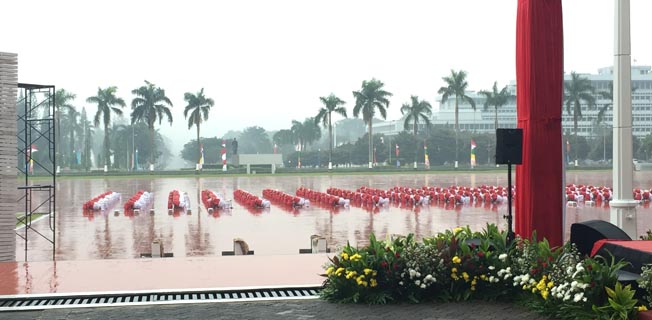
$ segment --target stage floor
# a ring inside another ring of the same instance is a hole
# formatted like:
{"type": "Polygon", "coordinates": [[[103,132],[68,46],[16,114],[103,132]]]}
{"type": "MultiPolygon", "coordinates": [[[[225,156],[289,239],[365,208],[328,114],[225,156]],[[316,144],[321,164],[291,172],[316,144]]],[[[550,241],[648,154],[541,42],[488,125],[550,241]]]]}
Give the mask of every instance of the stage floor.
{"type": "Polygon", "coordinates": [[[322,267],[328,260],[328,254],[307,254],[301,255],[205,257],[193,258],[171,258],[112,260],[14,262],[0,263],[0,295],[46,294],[55,293],[95,293],[148,291],[188,289],[210,289],[254,287],[321,286],[324,278],[318,275],[324,272],[322,267]]]}

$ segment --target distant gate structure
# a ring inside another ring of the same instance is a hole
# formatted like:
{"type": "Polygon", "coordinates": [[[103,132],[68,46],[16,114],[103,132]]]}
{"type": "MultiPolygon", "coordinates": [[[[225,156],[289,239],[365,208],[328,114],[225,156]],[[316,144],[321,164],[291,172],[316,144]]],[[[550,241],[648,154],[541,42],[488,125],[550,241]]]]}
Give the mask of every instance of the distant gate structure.
{"type": "Polygon", "coordinates": [[[233,165],[239,166],[240,165],[246,165],[246,170],[247,174],[251,174],[251,165],[267,165],[271,166],[271,172],[273,175],[276,171],[277,166],[283,166],[282,154],[240,154],[238,155],[234,155],[233,160],[233,165]]]}
{"type": "Polygon", "coordinates": [[[16,113],[17,87],[17,54],[0,52],[0,261],[16,261],[16,233],[15,235],[17,204],[16,206],[17,190],[16,168],[17,160],[16,149],[17,145],[16,134],[17,130],[16,113]]]}

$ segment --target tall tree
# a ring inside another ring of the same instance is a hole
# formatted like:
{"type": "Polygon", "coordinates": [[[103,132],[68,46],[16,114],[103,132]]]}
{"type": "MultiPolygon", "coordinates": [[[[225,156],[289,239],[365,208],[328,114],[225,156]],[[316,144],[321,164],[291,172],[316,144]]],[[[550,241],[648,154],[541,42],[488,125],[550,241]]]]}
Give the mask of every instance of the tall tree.
{"type": "Polygon", "coordinates": [[[347,117],[346,108],[342,107],[346,102],[331,93],[328,97],[319,97],[320,100],[324,105],[319,111],[315,119],[315,123],[321,122],[323,126],[328,128],[329,136],[329,170],[332,166],[333,137],[332,122],[332,113],[334,112],[341,115],[346,118],[347,117]]]}
{"type": "Polygon", "coordinates": [[[314,118],[307,118],[302,122],[294,120],[292,122],[291,130],[295,139],[295,143],[300,144],[301,150],[305,150],[306,146],[321,138],[321,131],[318,126],[315,122],[314,118]]]}
{"type": "Polygon", "coordinates": [[[81,113],[80,120],[80,124],[82,128],[83,135],[82,142],[83,149],[82,153],[81,166],[87,171],[89,171],[91,166],[91,159],[90,155],[91,151],[91,143],[94,132],[92,124],[88,119],[87,114],[85,107],[83,107],[81,113]]]}
{"type": "Polygon", "coordinates": [[[377,109],[383,119],[386,119],[386,110],[389,106],[389,102],[388,98],[393,94],[383,89],[384,83],[374,78],[371,80],[364,80],[360,91],[353,91],[353,95],[356,101],[353,111],[354,117],[358,117],[362,114],[364,122],[368,125],[369,147],[369,168],[372,168],[373,160],[373,145],[372,122],[377,109]]]}
{"type": "Polygon", "coordinates": [[[71,103],[77,96],[73,93],[69,92],[64,89],[60,89],[55,92],[54,104],[55,103],[56,130],[57,133],[56,148],[57,165],[63,164],[63,158],[61,155],[61,140],[62,142],[61,131],[62,131],[61,122],[62,112],[75,109],[71,103]]]}
{"type": "Polygon", "coordinates": [[[188,129],[191,129],[194,124],[196,126],[197,136],[197,148],[199,153],[198,158],[198,163],[202,156],[201,152],[200,131],[201,122],[208,120],[209,111],[214,105],[214,100],[211,98],[206,98],[204,94],[204,90],[203,88],[196,94],[186,92],[184,95],[184,99],[187,103],[187,104],[184,110],[184,115],[188,120],[188,129]],[[187,116],[189,112],[191,116],[187,116]]]}
{"type": "Polygon", "coordinates": [[[406,103],[402,105],[401,109],[401,113],[405,116],[404,125],[404,130],[409,130],[410,124],[412,124],[412,130],[414,134],[416,146],[415,151],[414,167],[416,168],[418,160],[419,145],[419,141],[416,137],[418,132],[418,126],[419,120],[422,120],[428,128],[430,125],[430,117],[432,114],[432,109],[431,104],[424,100],[419,100],[418,96],[411,96],[411,103],[406,103]]]}
{"type": "Polygon", "coordinates": [[[173,105],[169,98],[165,94],[165,90],[145,80],[145,85],[133,90],[132,93],[136,96],[132,101],[131,105],[132,109],[131,118],[131,123],[133,124],[138,121],[142,121],[146,123],[149,129],[150,142],[153,150],[150,154],[150,164],[153,165],[155,160],[156,148],[154,139],[155,133],[154,127],[157,119],[161,125],[164,114],[172,125],[173,118],[170,109],[173,105]]]}
{"type": "Polygon", "coordinates": [[[74,162],[76,165],[76,152],[79,148],[76,142],[76,137],[83,135],[83,129],[81,124],[78,120],[80,113],[74,109],[70,109],[61,115],[63,126],[62,128],[65,128],[65,136],[68,140],[67,146],[60,148],[64,150],[67,156],[62,157],[66,160],[67,165],[71,166],[74,162]]]}
{"type": "Polygon", "coordinates": [[[582,114],[581,105],[584,101],[590,109],[595,106],[595,98],[594,96],[595,90],[588,78],[582,77],[578,74],[574,72],[571,72],[571,79],[564,82],[565,93],[564,98],[564,102],[566,106],[567,113],[573,117],[574,138],[573,147],[576,162],[578,157],[577,146],[578,119],[582,119],[582,114]]]}
{"type": "Polygon", "coordinates": [[[457,165],[459,158],[458,159],[459,132],[459,102],[468,102],[475,111],[476,107],[475,102],[471,97],[466,94],[468,83],[466,80],[467,73],[462,70],[458,72],[451,70],[451,75],[442,78],[446,84],[446,86],[442,87],[437,92],[442,95],[442,103],[444,103],[451,97],[455,97],[455,162],[457,165]]]}
{"type": "Polygon", "coordinates": [[[430,118],[432,114],[432,107],[430,103],[424,100],[419,100],[418,96],[411,96],[411,103],[406,103],[402,105],[401,110],[402,115],[406,116],[404,122],[404,129],[409,130],[411,123],[413,134],[416,136],[418,132],[418,126],[419,120],[426,124],[427,127],[431,125],[430,118]]]}
{"type": "Polygon", "coordinates": [[[509,92],[507,86],[503,87],[499,92],[497,87],[497,83],[495,81],[491,91],[487,91],[483,90],[478,93],[483,94],[486,98],[484,105],[485,112],[490,106],[494,106],[495,120],[495,125],[494,129],[498,129],[498,115],[497,110],[501,107],[507,104],[509,100],[512,96],[509,92]]]}
{"type": "MultiPolygon", "coordinates": [[[[603,105],[599,110],[596,121],[599,125],[604,119],[604,115],[609,108],[613,105],[613,81],[611,81],[609,86],[609,90],[607,91],[601,91],[597,93],[604,99],[609,100],[609,102],[603,105]]],[[[631,89],[633,94],[635,92],[637,88],[636,87],[632,87],[631,89]]]]}
{"type": "Polygon", "coordinates": [[[105,165],[110,168],[111,166],[110,153],[109,126],[111,122],[111,114],[114,113],[121,117],[122,113],[121,108],[127,106],[123,99],[116,96],[117,88],[118,87],[112,86],[105,89],[99,88],[96,96],[87,97],[87,102],[97,104],[97,111],[94,118],[94,123],[95,127],[99,126],[101,116],[104,129],[104,151],[105,165]]]}

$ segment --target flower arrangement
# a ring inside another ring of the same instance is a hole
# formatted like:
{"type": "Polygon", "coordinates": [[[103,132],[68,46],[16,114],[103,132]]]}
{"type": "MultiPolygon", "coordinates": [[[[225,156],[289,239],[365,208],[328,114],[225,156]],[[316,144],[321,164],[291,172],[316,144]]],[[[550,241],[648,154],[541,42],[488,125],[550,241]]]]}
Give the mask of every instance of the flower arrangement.
{"type": "MultiPolygon", "coordinates": [[[[512,301],[522,304],[542,314],[559,319],[598,318],[609,318],[632,317],[636,314],[638,302],[631,287],[621,285],[617,280],[617,272],[628,263],[598,256],[591,258],[583,257],[572,244],[567,244],[558,248],[551,248],[546,240],[537,240],[536,234],[529,239],[518,238],[508,246],[506,242],[506,231],[501,231],[494,225],[488,225],[482,232],[474,232],[467,227],[448,230],[435,236],[417,241],[412,235],[379,241],[371,234],[369,246],[356,248],[347,244],[338,255],[334,256],[326,266],[324,287],[320,296],[329,301],[377,304],[390,302],[461,301],[474,299],[512,301]]],[[[652,267],[646,267],[641,286],[648,288],[647,307],[652,303],[652,267]]]]}
{"type": "Polygon", "coordinates": [[[645,292],[645,296],[643,298],[647,304],[642,305],[647,309],[652,307],[652,265],[646,265],[641,268],[642,269],[641,278],[637,280],[639,288],[645,292]]]}

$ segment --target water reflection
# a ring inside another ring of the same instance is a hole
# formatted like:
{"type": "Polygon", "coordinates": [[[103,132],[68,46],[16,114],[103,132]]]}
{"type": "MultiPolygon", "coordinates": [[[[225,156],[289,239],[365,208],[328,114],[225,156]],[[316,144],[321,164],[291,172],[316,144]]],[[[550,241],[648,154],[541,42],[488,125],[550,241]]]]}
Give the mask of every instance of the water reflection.
{"type": "MultiPolygon", "coordinates": [[[[221,193],[228,199],[232,198],[234,189],[244,189],[261,198],[263,188],[273,188],[292,195],[301,186],[323,192],[330,187],[352,190],[365,186],[387,189],[397,186],[451,186],[506,185],[506,175],[494,173],[476,173],[464,175],[448,174],[424,175],[324,176],[266,176],[167,178],[135,179],[60,179],[57,203],[57,238],[56,257],[61,260],[71,260],[139,258],[141,253],[150,253],[152,240],[161,240],[165,250],[176,257],[195,256],[216,256],[222,251],[232,250],[233,238],[244,238],[257,255],[296,254],[309,243],[310,235],[317,234],[326,238],[330,248],[346,245],[347,241],[354,245],[365,245],[371,232],[381,239],[392,234],[415,233],[417,237],[425,237],[453,227],[468,225],[478,230],[488,223],[495,223],[504,228],[505,222],[502,217],[507,211],[505,205],[488,204],[457,205],[442,203],[414,207],[392,204],[385,208],[352,206],[348,208],[327,206],[312,202],[310,207],[297,210],[276,205],[266,210],[254,209],[234,201],[232,210],[216,210],[209,214],[202,206],[200,196],[201,190],[210,189],[221,193]],[[141,189],[151,191],[156,195],[153,203],[154,215],[141,211],[139,215],[123,210],[117,216],[110,212],[84,212],[81,207],[85,201],[108,190],[119,192],[126,198],[141,189]],[[168,215],[166,195],[173,189],[186,191],[194,201],[190,215],[183,213],[168,215]]],[[[599,218],[608,220],[609,210],[601,207],[580,207],[567,209],[565,225],[567,232],[573,222],[599,218]]],[[[566,183],[604,185],[611,185],[610,175],[602,172],[569,173],[566,183]]],[[[30,260],[49,260],[51,256],[51,245],[42,239],[30,237],[30,260]]],[[[638,218],[641,235],[652,223],[652,214],[640,214],[638,218]]],[[[652,173],[636,172],[634,185],[642,186],[652,179],[652,173]]],[[[23,256],[23,242],[17,237],[17,256],[20,261],[23,256]]],[[[649,202],[639,208],[639,212],[648,212],[649,202]]],[[[35,228],[47,228],[47,223],[36,223],[35,228]]]]}

